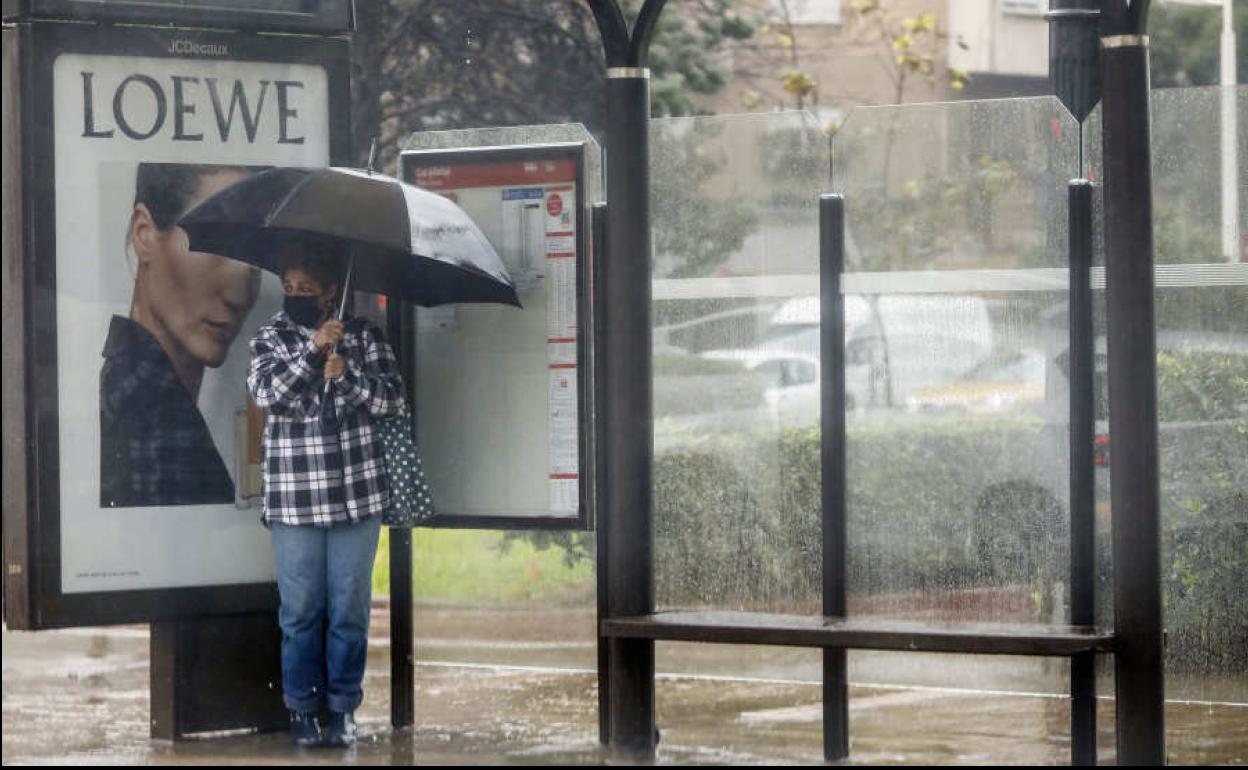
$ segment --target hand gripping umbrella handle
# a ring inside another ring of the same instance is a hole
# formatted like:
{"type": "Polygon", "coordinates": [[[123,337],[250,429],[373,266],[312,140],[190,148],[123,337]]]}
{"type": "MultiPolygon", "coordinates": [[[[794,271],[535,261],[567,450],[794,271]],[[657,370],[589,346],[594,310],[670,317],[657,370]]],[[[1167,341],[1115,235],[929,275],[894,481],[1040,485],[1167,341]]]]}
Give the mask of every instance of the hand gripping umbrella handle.
{"type": "MultiPolygon", "coordinates": [[[[340,305],[336,314],[336,320],[340,321],[344,318],[345,312],[345,308],[351,287],[354,269],[355,255],[355,251],[353,246],[350,256],[347,273],[344,281],[340,305]]],[[[331,381],[327,379],[324,385],[324,392],[327,397],[331,386],[331,381]]],[[[330,353],[336,352],[337,343],[331,349],[330,353]]]]}

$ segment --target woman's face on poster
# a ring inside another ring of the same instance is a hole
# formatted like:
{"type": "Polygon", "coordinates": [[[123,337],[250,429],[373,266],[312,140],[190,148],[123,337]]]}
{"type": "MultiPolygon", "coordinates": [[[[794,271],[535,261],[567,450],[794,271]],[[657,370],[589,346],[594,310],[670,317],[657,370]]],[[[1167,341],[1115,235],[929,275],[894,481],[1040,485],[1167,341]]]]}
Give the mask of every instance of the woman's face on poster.
{"type": "MultiPolygon", "coordinates": [[[[187,232],[175,225],[163,230],[157,227],[143,204],[136,204],[132,219],[132,240],[140,265],[140,279],[135,290],[145,293],[144,300],[156,320],[176,344],[205,366],[216,367],[221,365],[246,316],[256,301],[260,283],[260,271],[253,266],[215,254],[190,250],[187,232]]],[[[199,178],[194,196],[187,207],[188,211],[215,193],[248,176],[235,169],[204,174],[199,178]]]]}

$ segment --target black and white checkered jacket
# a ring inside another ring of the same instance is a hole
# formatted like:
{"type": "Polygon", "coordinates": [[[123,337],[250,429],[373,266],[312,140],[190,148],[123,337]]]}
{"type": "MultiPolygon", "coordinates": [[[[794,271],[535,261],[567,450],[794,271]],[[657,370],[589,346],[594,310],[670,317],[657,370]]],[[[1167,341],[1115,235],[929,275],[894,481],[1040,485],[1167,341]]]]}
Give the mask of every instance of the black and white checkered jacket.
{"type": "Polygon", "coordinates": [[[403,409],[403,388],[394,353],[376,326],[361,317],[348,319],[338,351],[346,361],[345,375],[330,385],[331,399],[324,399],[323,355],[313,343],[313,330],[298,325],[283,310],[258,331],[250,343],[251,357],[248,385],[256,404],[267,411],[264,447],[264,524],[328,526],[351,523],[382,514],[388,504],[388,487],[381,445],[369,421],[398,415],[403,409]]]}

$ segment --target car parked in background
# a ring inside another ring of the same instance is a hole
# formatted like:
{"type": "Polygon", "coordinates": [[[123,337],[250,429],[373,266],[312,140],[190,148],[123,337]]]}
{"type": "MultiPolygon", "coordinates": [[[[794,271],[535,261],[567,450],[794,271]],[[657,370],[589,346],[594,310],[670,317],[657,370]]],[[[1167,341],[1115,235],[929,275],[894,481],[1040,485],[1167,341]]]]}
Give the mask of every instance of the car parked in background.
{"type": "MultiPolygon", "coordinates": [[[[873,297],[845,296],[845,357],[846,407],[850,410],[887,410],[903,408],[922,391],[948,386],[969,371],[992,360],[994,334],[984,299],[969,295],[892,295],[873,297]]],[[[821,393],[820,306],[817,295],[788,300],[773,313],[759,342],[751,347],[710,349],[700,355],[710,359],[735,361],[760,374],[767,383],[766,402],[775,423],[788,427],[818,425],[821,393]]]]}

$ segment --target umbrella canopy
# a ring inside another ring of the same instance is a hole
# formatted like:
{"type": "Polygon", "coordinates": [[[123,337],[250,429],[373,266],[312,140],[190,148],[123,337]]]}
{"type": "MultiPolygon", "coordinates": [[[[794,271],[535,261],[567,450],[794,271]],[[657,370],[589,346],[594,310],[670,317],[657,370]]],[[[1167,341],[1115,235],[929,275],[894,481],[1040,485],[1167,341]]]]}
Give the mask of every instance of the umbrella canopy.
{"type": "Polygon", "coordinates": [[[302,244],[327,247],[352,260],[352,287],[430,306],[451,303],[500,303],[520,306],[512,279],[498,254],[469,216],[452,201],[385,175],[351,168],[274,168],[223,189],[183,216],[178,223],[189,235],[191,250],[220,254],[277,273],[277,256],[285,249],[302,244]]]}

